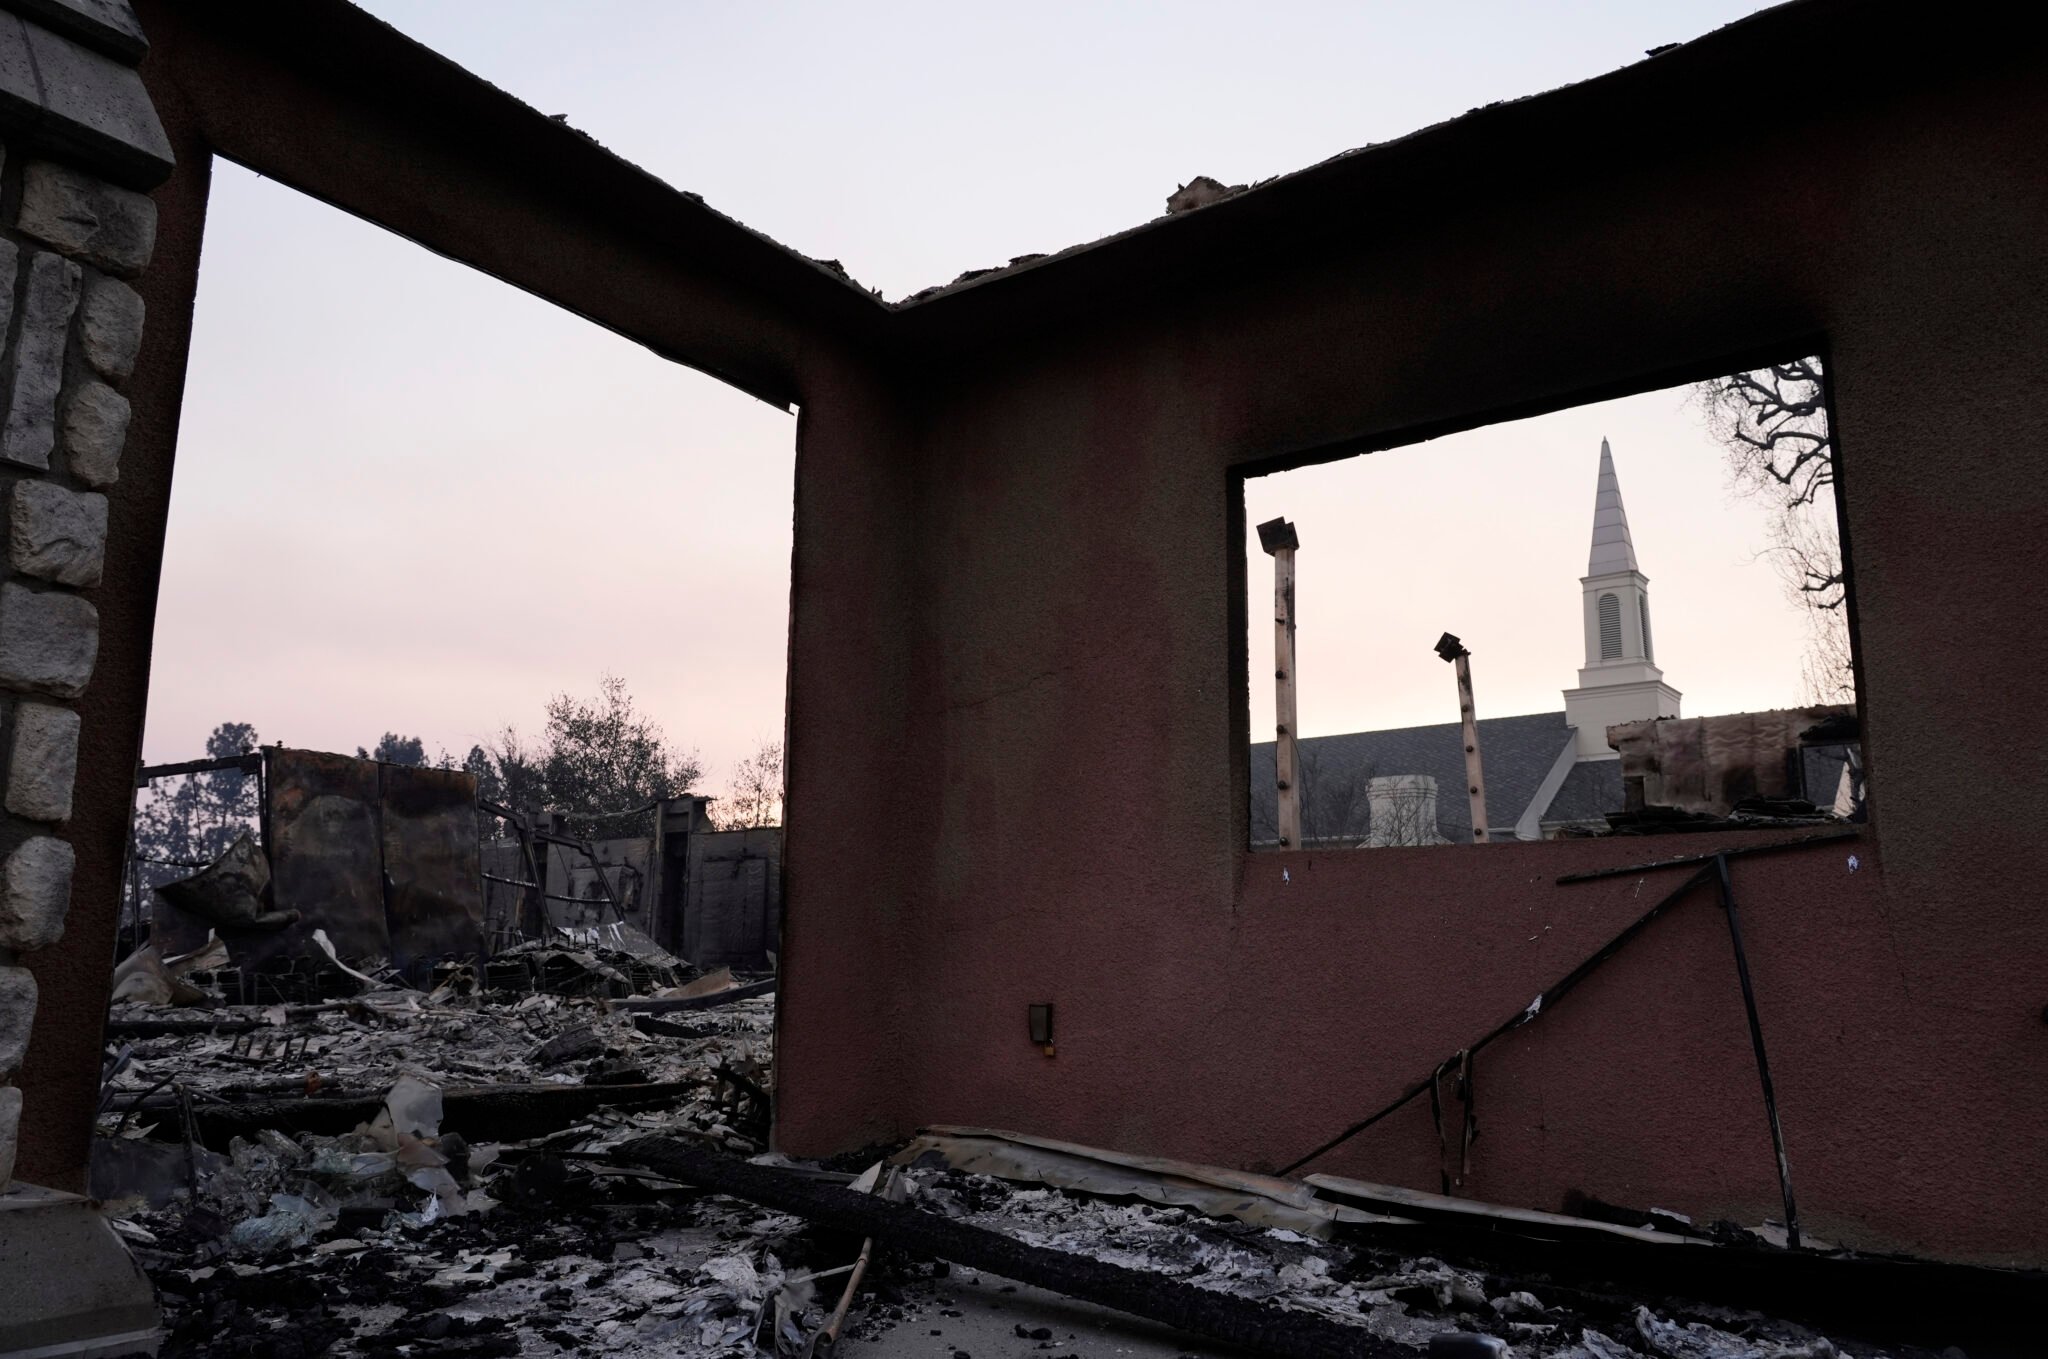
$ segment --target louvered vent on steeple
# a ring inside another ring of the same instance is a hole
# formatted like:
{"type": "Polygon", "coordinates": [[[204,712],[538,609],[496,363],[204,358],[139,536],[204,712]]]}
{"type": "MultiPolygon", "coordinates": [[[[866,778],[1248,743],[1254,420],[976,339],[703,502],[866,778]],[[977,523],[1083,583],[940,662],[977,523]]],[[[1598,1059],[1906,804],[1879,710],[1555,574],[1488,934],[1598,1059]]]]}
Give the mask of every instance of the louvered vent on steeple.
{"type": "Polygon", "coordinates": [[[1607,593],[1601,596],[1598,603],[1601,659],[1606,660],[1620,659],[1623,654],[1620,607],[1618,598],[1615,594],[1607,593]]]}

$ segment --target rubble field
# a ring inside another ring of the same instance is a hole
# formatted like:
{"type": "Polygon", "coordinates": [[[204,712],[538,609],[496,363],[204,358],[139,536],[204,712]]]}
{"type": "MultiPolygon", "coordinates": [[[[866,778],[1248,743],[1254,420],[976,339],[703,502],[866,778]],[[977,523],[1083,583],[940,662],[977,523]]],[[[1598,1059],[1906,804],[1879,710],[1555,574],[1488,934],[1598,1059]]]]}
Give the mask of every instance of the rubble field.
{"type": "MultiPolygon", "coordinates": [[[[170,1359],[560,1355],[647,1356],[797,1354],[839,1305],[863,1241],[796,1216],[674,1182],[611,1155],[636,1139],[662,1137],[818,1180],[850,1182],[865,1164],[797,1164],[766,1149],[774,997],[759,994],[718,1003],[715,981],[706,1008],[651,1014],[611,996],[381,988],[330,1006],[189,1008],[124,1004],[112,1015],[109,1079],[95,1152],[95,1192],[163,1295],[170,1359]]],[[[1492,1335],[1528,1359],[1721,1359],[1930,1358],[1940,1351],[1874,1347],[1753,1312],[1573,1287],[1540,1274],[1509,1278],[1473,1261],[1403,1252],[1341,1228],[1325,1235],[1180,1205],[963,1170],[915,1147],[866,1180],[920,1210],[984,1227],[1035,1247],[1087,1257],[1356,1327],[1360,1353],[1425,1353],[1440,1334],[1492,1335]]],[[[1228,1352],[1192,1336],[1130,1334],[1097,1308],[1069,1307],[986,1272],[878,1247],[859,1278],[839,1339],[846,1352],[967,1358],[1228,1352]]]]}

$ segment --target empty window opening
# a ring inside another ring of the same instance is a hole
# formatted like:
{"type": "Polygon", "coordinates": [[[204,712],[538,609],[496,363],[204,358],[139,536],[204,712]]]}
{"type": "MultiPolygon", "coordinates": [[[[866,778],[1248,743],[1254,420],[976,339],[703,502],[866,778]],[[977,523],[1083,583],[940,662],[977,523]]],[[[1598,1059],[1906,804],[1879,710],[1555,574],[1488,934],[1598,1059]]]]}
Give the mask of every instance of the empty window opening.
{"type": "Polygon", "coordinates": [[[1819,360],[1804,359],[1245,480],[1247,542],[1251,845],[1256,848],[1379,848],[1633,834],[1717,824],[1793,828],[1864,819],[1866,804],[1824,381],[1819,360]],[[1652,591],[1669,653],[1661,664],[1651,641],[1652,591]]]}
{"type": "MultiPolygon", "coordinates": [[[[356,846],[371,862],[367,899],[379,898],[374,861],[405,852],[391,800],[426,768],[473,775],[482,798],[513,809],[533,832],[595,845],[595,856],[559,845],[536,861],[494,815],[475,815],[486,954],[547,929],[630,926],[680,954],[679,895],[712,881],[733,901],[735,966],[766,966],[775,914],[758,888],[778,854],[794,456],[792,417],[552,305],[233,165],[218,163],[213,181],[154,643],[144,763],[162,766],[217,756],[229,767],[151,781],[141,792],[124,932],[142,939],[158,906],[151,889],[221,855],[245,830],[263,847],[265,812],[287,795],[235,761],[243,752],[280,746],[360,760],[349,814],[378,829],[356,846]],[[730,821],[753,835],[743,846],[698,844],[730,821]],[[667,863],[649,857],[657,823],[671,833],[667,863]]],[[[304,946],[311,917],[275,961],[302,974],[325,963],[304,946]]],[[[344,950],[342,961],[366,971],[383,959],[344,950]]]]}

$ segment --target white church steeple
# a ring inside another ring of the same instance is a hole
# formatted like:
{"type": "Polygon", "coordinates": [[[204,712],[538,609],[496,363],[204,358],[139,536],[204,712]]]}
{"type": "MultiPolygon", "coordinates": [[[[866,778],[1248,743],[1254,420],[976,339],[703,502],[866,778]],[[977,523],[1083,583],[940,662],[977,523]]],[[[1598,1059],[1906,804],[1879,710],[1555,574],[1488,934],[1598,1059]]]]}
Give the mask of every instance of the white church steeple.
{"type": "Polygon", "coordinates": [[[1564,691],[1568,721],[1576,730],[1580,759],[1615,757],[1606,739],[1606,727],[1622,722],[1679,716],[1681,693],[1665,683],[1654,659],[1646,577],[1639,569],[1608,440],[1602,438],[1588,574],[1582,578],[1585,665],[1579,672],[1579,687],[1564,691]]]}
{"type": "Polygon", "coordinates": [[[1588,571],[1589,578],[1616,571],[1637,571],[1637,564],[1609,443],[1604,437],[1601,446],[1592,541],[1588,571]]]}

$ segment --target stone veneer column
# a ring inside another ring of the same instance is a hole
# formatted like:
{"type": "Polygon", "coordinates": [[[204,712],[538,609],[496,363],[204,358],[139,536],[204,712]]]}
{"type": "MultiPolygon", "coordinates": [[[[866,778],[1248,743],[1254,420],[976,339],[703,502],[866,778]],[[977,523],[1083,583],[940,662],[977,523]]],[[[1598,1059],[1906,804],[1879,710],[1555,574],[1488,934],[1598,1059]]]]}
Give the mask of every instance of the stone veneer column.
{"type": "Polygon", "coordinates": [[[0,1192],[13,1176],[23,1102],[35,1096],[15,1083],[33,1032],[38,988],[22,960],[61,938],[69,909],[75,850],[67,837],[81,729],[75,703],[91,684],[100,638],[92,592],[100,582],[129,411],[119,388],[134,367],[145,320],[142,300],[130,283],[150,262],[157,210],[142,190],[172,170],[171,151],[135,68],[148,46],[125,0],[1,0],[0,61],[0,202],[12,209],[0,222],[0,511],[6,550],[0,560],[0,1192]]]}

